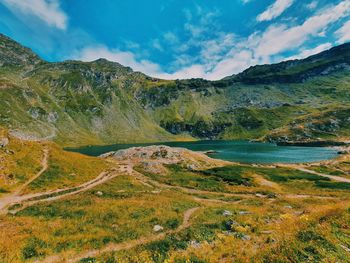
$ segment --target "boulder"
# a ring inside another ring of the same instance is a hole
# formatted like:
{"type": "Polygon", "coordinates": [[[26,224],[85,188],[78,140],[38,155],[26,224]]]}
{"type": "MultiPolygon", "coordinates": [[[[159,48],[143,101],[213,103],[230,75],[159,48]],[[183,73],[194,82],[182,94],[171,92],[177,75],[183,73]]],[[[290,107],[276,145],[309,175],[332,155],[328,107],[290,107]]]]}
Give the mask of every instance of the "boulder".
{"type": "Polygon", "coordinates": [[[156,225],[153,227],[153,231],[155,232],[159,232],[164,230],[164,228],[160,225],[156,225]]]}
{"type": "Polygon", "coordinates": [[[230,211],[226,210],[223,212],[223,216],[231,216],[234,214],[230,211]]]}
{"type": "Polygon", "coordinates": [[[2,137],[4,138],[0,138],[0,148],[2,148],[6,147],[9,143],[9,139],[6,137],[2,137]]]}
{"type": "Polygon", "coordinates": [[[194,240],[190,241],[190,246],[194,248],[200,248],[200,242],[196,241],[197,240],[194,240]]]}
{"type": "Polygon", "coordinates": [[[236,221],[232,220],[228,220],[230,221],[225,222],[225,228],[229,231],[231,231],[234,226],[238,226],[239,225],[236,221]]]}

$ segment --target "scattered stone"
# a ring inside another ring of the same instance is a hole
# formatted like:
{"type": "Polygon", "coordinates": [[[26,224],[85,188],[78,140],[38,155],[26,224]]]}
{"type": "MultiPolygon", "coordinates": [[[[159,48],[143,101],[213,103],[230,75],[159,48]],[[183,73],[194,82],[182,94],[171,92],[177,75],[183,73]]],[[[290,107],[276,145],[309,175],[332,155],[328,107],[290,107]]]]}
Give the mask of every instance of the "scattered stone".
{"type": "Polygon", "coordinates": [[[287,206],[284,206],[284,208],[290,209],[294,208],[293,207],[289,205],[285,205],[287,206]]]}
{"type": "Polygon", "coordinates": [[[155,191],[151,191],[151,193],[156,194],[162,193],[161,192],[161,190],[153,190],[155,191]]]}
{"type": "Polygon", "coordinates": [[[6,137],[2,138],[0,138],[0,148],[2,148],[6,147],[9,143],[9,139],[6,137]]]}
{"type": "Polygon", "coordinates": [[[305,213],[303,212],[305,211],[297,211],[293,213],[298,216],[299,216],[305,213]]]}
{"type": "Polygon", "coordinates": [[[228,220],[230,221],[225,222],[225,226],[227,230],[231,231],[234,226],[238,226],[239,224],[239,223],[233,220],[228,220]]]}
{"type": "Polygon", "coordinates": [[[97,190],[96,195],[101,196],[103,195],[103,192],[99,191],[98,192],[97,190]]]}
{"type": "Polygon", "coordinates": [[[5,148],[5,153],[11,155],[15,154],[14,153],[14,151],[6,149],[5,148]]]}
{"type": "Polygon", "coordinates": [[[234,214],[230,211],[226,210],[223,212],[223,216],[231,216],[234,214]]]}
{"type": "Polygon", "coordinates": [[[201,243],[195,240],[191,240],[193,241],[190,241],[190,246],[194,248],[200,248],[201,245],[199,244],[201,243]]]}
{"type": "Polygon", "coordinates": [[[257,193],[256,195],[255,193],[255,196],[260,198],[264,198],[267,196],[262,194],[257,193]]]}
{"type": "Polygon", "coordinates": [[[155,232],[159,232],[164,230],[164,228],[163,227],[159,225],[155,225],[153,228],[154,233],[155,232]]]}
{"type": "Polygon", "coordinates": [[[191,171],[194,171],[199,168],[195,165],[193,164],[191,164],[187,166],[187,169],[191,171]]]}
{"type": "Polygon", "coordinates": [[[251,237],[248,235],[244,235],[240,238],[242,239],[240,240],[247,241],[251,240],[251,237]]]}
{"type": "Polygon", "coordinates": [[[251,214],[249,211],[239,211],[239,215],[246,215],[251,214]]]}

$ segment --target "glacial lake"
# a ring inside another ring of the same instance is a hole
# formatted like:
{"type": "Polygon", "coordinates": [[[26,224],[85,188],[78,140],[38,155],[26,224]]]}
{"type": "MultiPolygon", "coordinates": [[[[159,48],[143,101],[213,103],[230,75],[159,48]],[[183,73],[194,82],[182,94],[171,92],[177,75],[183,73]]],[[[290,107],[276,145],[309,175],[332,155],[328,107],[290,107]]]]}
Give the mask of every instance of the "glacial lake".
{"type": "Polygon", "coordinates": [[[215,153],[209,155],[210,157],[229,161],[245,163],[259,163],[263,164],[272,163],[291,163],[314,162],[332,159],[338,155],[336,149],[324,147],[306,147],[284,146],[279,146],[269,143],[260,143],[244,141],[221,141],[216,140],[212,141],[179,142],[148,143],[142,144],[118,144],[103,146],[87,146],[79,148],[67,148],[66,150],[77,152],[91,156],[98,156],[105,153],[138,146],[159,145],[165,145],[173,147],[181,147],[196,151],[215,151],[215,153]]]}

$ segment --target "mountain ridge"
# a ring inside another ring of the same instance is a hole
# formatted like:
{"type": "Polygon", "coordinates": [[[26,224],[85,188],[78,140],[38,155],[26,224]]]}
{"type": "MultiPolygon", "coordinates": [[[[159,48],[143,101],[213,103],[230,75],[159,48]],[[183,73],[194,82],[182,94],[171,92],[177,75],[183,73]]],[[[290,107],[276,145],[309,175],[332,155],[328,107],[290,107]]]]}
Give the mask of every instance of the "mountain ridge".
{"type": "Polygon", "coordinates": [[[163,80],[151,77],[115,62],[102,59],[90,62],[73,61],[47,62],[41,59],[29,49],[1,34],[0,45],[6,49],[0,49],[0,97],[4,103],[0,108],[0,126],[13,130],[16,135],[29,139],[42,139],[49,138],[65,146],[118,143],[200,139],[254,139],[274,141],[342,140],[350,137],[350,122],[343,116],[350,107],[348,100],[350,96],[350,44],[345,44],[302,60],[293,60],[270,65],[262,65],[251,67],[241,73],[216,81],[201,79],[163,80]]]}
{"type": "MultiPolygon", "coordinates": [[[[346,52],[346,57],[341,56],[339,59],[340,62],[349,62],[350,52],[350,42],[336,46],[334,46],[329,49],[313,55],[311,55],[305,58],[296,59],[288,60],[284,60],[280,62],[269,64],[261,64],[253,65],[242,71],[236,74],[230,75],[218,80],[211,81],[203,78],[196,78],[174,79],[172,80],[183,80],[198,79],[210,82],[214,82],[226,80],[231,79],[238,77],[238,81],[244,80],[244,76],[246,76],[253,71],[257,69],[269,67],[286,69],[286,67],[292,67],[299,64],[304,63],[302,62],[313,63],[319,59],[323,58],[328,55],[334,56],[335,55],[340,55],[339,52],[346,52]]],[[[95,60],[91,61],[85,61],[70,59],[62,61],[50,62],[46,61],[36,54],[31,48],[23,46],[23,45],[7,36],[1,33],[0,34],[0,44],[4,44],[6,49],[6,43],[11,43],[18,48],[24,50],[22,51],[27,51],[28,55],[33,57],[40,62],[51,64],[57,64],[80,63],[85,63],[90,64],[90,63],[115,65],[118,69],[119,67],[123,68],[128,69],[136,73],[140,73],[146,75],[142,72],[138,71],[134,71],[131,67],[125,66],[119,63],[120,62],[111,61],[105,58],[99,58],[95,60]]],[[[159,79],[159,78],[148,76],[149,78],[159,79]]],[[[3,60],[0,56],[0,62],[3,60]]]]}

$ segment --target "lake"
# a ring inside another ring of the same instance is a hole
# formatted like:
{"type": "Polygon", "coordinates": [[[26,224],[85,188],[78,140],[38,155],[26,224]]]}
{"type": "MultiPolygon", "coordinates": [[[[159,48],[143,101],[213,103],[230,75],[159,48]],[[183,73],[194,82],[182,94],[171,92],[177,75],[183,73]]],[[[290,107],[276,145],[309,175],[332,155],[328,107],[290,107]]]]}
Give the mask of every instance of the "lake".
{"type": "Polygon", "coordinates": [[[328,160],[337,157],[337,150],[331,148],[321,147],[305,147],[283,146],[279,146],[269,143],[262,143],[243,141],[221,141],[215,140],[213,141],[178,142],[153,143],[137,144],[118,144],[103,146],[87,146],[79,148],[70,148],[65,150],[77,152],[87,155],[94,156],[98,156],[105,153],[138,146],[159,145],[165,145],[173,147],[181,147],[196,151],[215,151],[215,153],[209,155],[210,157],[224,160],[245,163],[290,163],[313,162],[328,160]]]}

